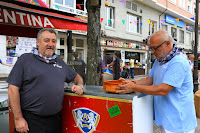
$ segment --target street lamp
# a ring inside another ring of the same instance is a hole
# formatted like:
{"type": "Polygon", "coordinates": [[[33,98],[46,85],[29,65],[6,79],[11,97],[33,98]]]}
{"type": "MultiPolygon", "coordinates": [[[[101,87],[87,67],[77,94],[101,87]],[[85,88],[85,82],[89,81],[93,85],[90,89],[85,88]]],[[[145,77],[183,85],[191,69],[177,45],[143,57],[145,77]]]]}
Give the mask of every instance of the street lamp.
{"type": "Polygon", "coordinates": [[[198,79],[198,55],[197,51],[198,45],[198,22],[199,8],[199,0],[196,0],[196,5],[195,16],[196,14],[195,19],[195,38],[194,53],[195,58],[194,63],[194,69],[193,73],[194,87],[194,94],[198,89],[198,84],[199,86],[198,79]]]}

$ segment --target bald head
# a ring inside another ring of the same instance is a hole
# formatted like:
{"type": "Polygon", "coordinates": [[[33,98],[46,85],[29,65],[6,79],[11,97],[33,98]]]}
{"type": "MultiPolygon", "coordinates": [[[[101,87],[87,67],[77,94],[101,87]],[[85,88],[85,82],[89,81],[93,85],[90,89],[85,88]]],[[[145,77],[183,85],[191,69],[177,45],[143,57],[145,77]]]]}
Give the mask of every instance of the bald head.
{"type": "Polygon", "coordinates": [[[158,37],[159,38],[163,41],[170,41],[170,42],[173,47],[173,38],[172,37],[167,31],[163,30],[160,30],[151,35],[150,41],[153,37],[158,37]]]}
{"type": "Polygon", "coordinates": [[[167,31],[163,30],[160,30],[151,35],[150,40],[151,53],[155,55],[158,60],[160,61],[164,58],[172,51],[173,47],[173,40],[171,36],[167,31]]]}

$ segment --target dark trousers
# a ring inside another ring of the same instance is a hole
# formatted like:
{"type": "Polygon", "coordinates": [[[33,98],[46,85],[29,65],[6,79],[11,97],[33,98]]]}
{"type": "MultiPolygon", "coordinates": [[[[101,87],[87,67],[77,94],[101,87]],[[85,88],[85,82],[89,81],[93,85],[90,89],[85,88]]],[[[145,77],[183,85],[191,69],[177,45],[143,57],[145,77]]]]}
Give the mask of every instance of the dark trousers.
{"type": "MultiPolygon", "coordinates": [[[[40,116],[32,113],[28,111],[22,111],[23,116],[26,121],[27,121],[29,130],[29,133],[62,133],[62,119],[61,112],[60,112],[57,114],[49,116],[40,116]]],[[[15,128],[15,130],[14,133],[18,133],[15,128]]]]}
{"type": "Polygon", "coordinates": [[[130,68],[131,72],[131,77],[133,80],[134,76],[134,68],[130,68]]]}

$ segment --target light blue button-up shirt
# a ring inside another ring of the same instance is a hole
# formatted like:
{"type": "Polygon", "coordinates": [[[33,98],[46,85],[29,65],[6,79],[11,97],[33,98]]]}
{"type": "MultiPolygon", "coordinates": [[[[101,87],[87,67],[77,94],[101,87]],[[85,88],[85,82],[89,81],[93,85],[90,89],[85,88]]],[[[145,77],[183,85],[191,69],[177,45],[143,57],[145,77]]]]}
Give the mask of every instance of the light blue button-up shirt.
{"type": "Polygon", "coordinates": [[[193,83],[192,74],[189,63],[188,62],[186,58],[185,58],[181,55],[177,55],[168,62],[162,65],[159,65],[158,61],[156,60],[150,73],[149,76],[153,78],[153,85],[160,85],[163,83],[170,85],[174,87],[166,96],[154,96],[154,105],[155,121],[156,125],[161,125],[167,130],[173,132],[186,132],[191,130],[197,127],[197,123],[195,109],[194,105],[193,90],[193,83]]]}

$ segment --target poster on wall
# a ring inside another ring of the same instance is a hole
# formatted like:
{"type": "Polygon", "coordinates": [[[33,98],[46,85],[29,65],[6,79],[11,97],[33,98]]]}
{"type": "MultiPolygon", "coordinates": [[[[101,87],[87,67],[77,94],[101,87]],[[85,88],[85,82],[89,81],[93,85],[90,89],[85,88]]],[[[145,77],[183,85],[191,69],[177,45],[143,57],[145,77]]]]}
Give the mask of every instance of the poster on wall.
{"type": "Polygon", "coordinates": [[[32,38],[22,37],[18,37],[18,41],[19,40],[17,45],[16,46],[16,56],[18,56],[18,57],[25,53],[29,53],[32,52],[33,47],[36,47],[36,38],[32,38]]]}
{"type": "Polygon", "coordinates": [[[6,64],[13,64],[13,58],[11,57],[7,57],[6,62],[6,64]]]}
{"type": "Polygon", "coordinates": [[[6,49],[6,55],[9,56],[16,56],[16,46],[18,43],[18,37],[14,36],[7,36],[6,39],[6,47],[7,51],[6,49]]]}

